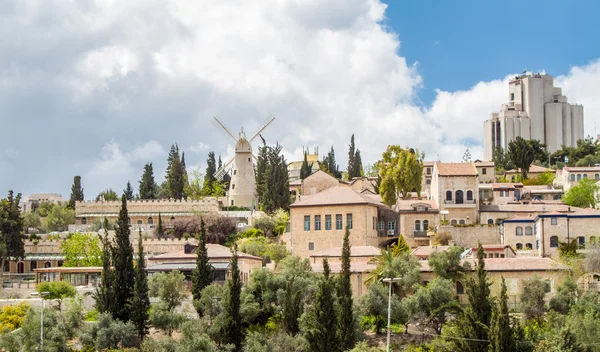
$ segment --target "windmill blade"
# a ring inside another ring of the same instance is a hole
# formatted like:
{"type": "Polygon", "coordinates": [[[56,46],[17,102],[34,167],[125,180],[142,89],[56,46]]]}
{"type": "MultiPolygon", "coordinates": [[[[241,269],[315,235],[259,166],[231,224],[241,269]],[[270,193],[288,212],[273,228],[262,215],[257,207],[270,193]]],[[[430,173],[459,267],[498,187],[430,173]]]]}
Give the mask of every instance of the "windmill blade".
{"type": "Polygon", "coordinates": [[[250,143],[261,133],[275,120],[275,117],[271,117],[271,119],[267,121],[267,122],[263,124],[262,128],[259,129],[253,136],[249,141],[250,143]]]}
{"type": "Polygon", "coordinates": [[[229,131],[221,121],[216,118],[218,117],[214,117],[213,123],[217,128],[218,129],[223,131],[228,135],[237,143],[238,139],[229,131]]]}
{"type": "Polygon", "coordinates": [[[229,166],[234,160],[235,157],[231,157],[228,162],[223,165],[220,169],[216,171],[215,176],[216,179],[220,181],[221,181],[224,176],[227,172],[227,170],[229,166]]]}

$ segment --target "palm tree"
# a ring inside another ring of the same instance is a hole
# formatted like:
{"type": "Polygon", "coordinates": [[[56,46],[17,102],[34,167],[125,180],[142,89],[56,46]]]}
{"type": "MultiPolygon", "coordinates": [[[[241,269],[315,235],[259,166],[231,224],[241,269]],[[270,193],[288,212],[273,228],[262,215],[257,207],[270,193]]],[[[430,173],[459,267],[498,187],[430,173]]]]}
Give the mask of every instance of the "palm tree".
{"type": "Polygon", "coordinates": [[[400,287],[407,287],[418,281],[420,276],[420,266],[417,260],[409,255],[409,253],[396,251],[392,248],[382,249],[380,255],[371,259],[368,264],[375,264],[376,268],[370,272],[365,281],[365,284],[369,285],[376,282],[379,282],[385,278],[400,278],[401,280],[395,283],[400,287]]]}

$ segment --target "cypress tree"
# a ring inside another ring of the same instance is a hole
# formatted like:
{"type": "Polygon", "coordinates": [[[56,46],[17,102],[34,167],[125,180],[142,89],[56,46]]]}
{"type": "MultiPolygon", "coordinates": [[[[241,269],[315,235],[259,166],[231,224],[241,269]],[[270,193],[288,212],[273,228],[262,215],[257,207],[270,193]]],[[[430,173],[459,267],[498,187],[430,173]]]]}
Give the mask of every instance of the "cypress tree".
{"type": "MultiPolygon", "coordinates": [[[[222,178],[221,180],[222,188],[226,190],[227,189],[228,189],[231,178],[231,176],[227,173],[225,173],[222,178]]],[[[218,165],[217,170],[220,170],[223,166],[222,159],[221,161],[221,156],[219,156],[218,161],[218,165]]]]}
{"type": "Polygon", "coordinates": [[[24,258],[25,254],[22,232],[24,228],[24,224],[19,205],[21,198],[21,194],[19,193],[14,197],[13,191],[9,190],[7,199],[0,200],[0,243],[5,247],[1,254],[2,258],[1,268],[4,268],[5,262],[11,257],[19,259],[24,258]]]}
{"type": "Polygon", "coordinates": [[[229,295],[225,306],[225,314],[226,318],[225,333],[226,341],[234,345],[237,352],[240,351],[244,337],[242,333],[242,326],[240,310],[241,302],[241,294],[242,284],[240,278],[240,272],[238,264],[237,245],[234,245],[233,254],[231,261],[231,277],[227,283],[229,295]]]}
{"type": "Polygon", "coordinates": [[[255,167],[255,178],[256,192],[261,209],[262,211],[262,205],[265,203],[267,191],[266,177],[267,177],[268,160],[269,148],[266,144],[264,138],[261,137],[263,145],[259,147],[258,155],[255,167]]]}
{"type": "Polygon", "coordinates": [[[114,272],[111,268],[111,259],[112,247],[109,241],[107,232],[106,231],[102,241],[103,246],[102,259],[102,268],[100,284],[96,288],[93,294],[94,302],[95,300],[94,306],[97,311],[101,313],[109,312],[113,312],[113,303],[112,305],[113,294],[112,290],[113,286],[113,276],[114,272]]]}
{"type": "Polygon", "coordinates": [[[316,294],[315,313],[312,328],[307,332],[307,337],[310,347],[310,351],[323,352],[340,351],[340,345],[337,333],[337,319],[334,304],[334,288],[330,276],[330,270],[327,259],[325,257],[323,264],[324,275],[321,279],[318,285],[318,289],[316,294]]]}
{"type": "Polygon", "coordinates": [[[135,276],[133,264],[133,249],[130,240],[130,229],[128,223],[128,214],[126,197],[122,197],[122,204],[117,223],[113,261],[114,269],[115,269],[113,282],[114,298],[115,303],[111,312],[114,318],[126,322],[130,320],[131,314],[131,305],[133,297],[135,276]]]}
{"type": "Polygon", "coordinates": [[[360,150],[357,149],[355,155],[354,160],[354,164],[353,177],[362,177],[363,175],[363,169],[361,155],[360,150]]]}
{"type": "MultiPolygon", "coordinates": [[[[206,244],[206,236],[205,223],[203,219],[201,219],[201,226],[200,233],[198,236],[198,246],[196,250],[196,267],[192,275],[192,293],[194,301],[199,301],[201,297],[201,291],[212,283],[214,276],[213,268],[209,261],[206,244]]],[[[197,308],[198,314],[202,316],[202,312],[198,306],[197,308]]]]}
{"type": "Polygon", "coordinates": [[[354,328],[355,324],[353,312],[353,303],[351,283],[351,264],[350,262],[351,248],[349,240],[350,232],[349,227],[346,227],[345,235],[344,235],[341,258],[341,271],[339,279],[338,288],[339,315],[338,324],[338,329],[341,345],[343,351],[349,350],[353,348],[355,343],[355,332],[354,328]]]}
{"type": "Polygon", "coordinates": [[[179,149],[177,144],[172,145],[169,153],[168,162],[166,173],[166,179],[167,191],[170,198],[179,200],[184,198],[185,172],[184,168],[185,168],[181,158],[179,154],[179,149]]]}
{"type": "Polygon", "coordinates": [[[340,179],[342,175],[336,162],[335,158],[335,154],[333,146],[332,146],[326,157],[324,159],[324,164],[326,164],[326,168],[330,174],[336,178],[340,179]]]}
{"type": "Polygon", "coordinates": [[[144,171],[141,179],[139,182],[139,193],[140,199],[157,199],[158,186],[155,182],[153,172],[153,167],[152,163],[147,163],[144,167],[144,171]]]}
{"type": "Polygon", "coordinates": [[[188,176],[185,159],[185,152],[182,152],[181,160],[182,178],[182,198],[180,199],[187,199],[186,190],[186,189],[189,185],[188,180],[188,176]]]}
{"type": "Polygon", "coordinates": [[[307,158],[307,154],[305,151],[304,156],[304,158],[301,166],[300,173],[300,179],[303,179],[311,175],[312,173],[312,163],[309,164],[307,158]]]}
{"type": "Polygon", "coordinates": [[[295,276],[291,276],[293,277],[287,282],[286,287],[286,291],[284,300],[283,317],[283,325],[287,333],[293,336],[297,334],[300,330],[299,326],[298,319],[302,313],[302,299],[301,290],[295,290],[294,287],[295,276]]]}
{"type": "Polygon", "coordinates": [[[204,185],[203,183],[202,191],[203,195],[208,196],[213,195],[214,187],[214,183],[217,181],[215,176],[217,169],[214,152],[210,151],[208,154],[206,171],[205,172],[204,185]]]}
{"type": "Polygon", "coordinates": [[[263,196],[262,209],[267,212],[273,212],[280,209],[288,210],[290,202],[289,189],[289,181],[287,167],[287,163],[284,156],[281,154],[282,146],[278,144],[277,145],[268,149],[267,170],[263,184],[266,191],[263,196]]]}
{"type": "Polygon", "coordinates": [[[497,306],[492,313],[492,323],[490,327],[490,352],[497,352],[514,351],[516,350],[516,346],[513,329],[510,323],[510,319],[507,301],[508,301],[507,290],[504,277],[502,277],[501,290],[500,298],[497,306]]]}
{"type": "Polygon", "coordinates": [[[125,196],[128,201],[130,201],[134,199],[134,192],[130,182],[129,180],[123,194],[125,196]]]}
{"type": "Polygon", "coordinates": [[[158,223],[156,231],[157,235],[158,238],[162,238],[162,237],[164,234],[164,230],[163,228],[161,215],[159,212],[158,217],[158,223]]]}
{"type": "Polygon", "coordinates": [[[132,304],[131,320],[136,328],[139,338],[143,340],[148,333],[149,325],[149,313],[150,303],[148,289],[148,281],[145,269],[145,262],[142,239],[142,234],[140,229],[139,233],[138,244],[138,256],[137,265],[135,269],[135,273],[134,294],[132,304]]]}
{"type": "Polygon", "coordinates": [[[81,176],[74,176],[74,182],[73,180],[72,190],[69,202],[68,204],[71,209],[75,209],[75,205],[76,201],[82,201],[84,200],[84,196],[83,189],[81,186],[81,176]]]}
{"type": "Polygon", "coordinates": [[[355,138],[353,133],[350,140],[350,142],[348,156],[348,164],[347,168],[348,180],[352,180],[354,176],[355,166],[355,138]]]}

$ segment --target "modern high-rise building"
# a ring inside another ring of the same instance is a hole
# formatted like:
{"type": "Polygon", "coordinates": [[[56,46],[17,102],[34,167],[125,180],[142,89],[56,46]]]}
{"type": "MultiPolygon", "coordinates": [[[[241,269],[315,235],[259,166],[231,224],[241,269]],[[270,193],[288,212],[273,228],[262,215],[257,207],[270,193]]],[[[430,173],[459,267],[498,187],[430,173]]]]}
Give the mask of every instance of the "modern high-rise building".
{"type": "Polygon", "coordinates": [[[518,76],[509,82],[509,102],[502,105],[501,110],[491,114],[489,119],[484,122],[484,158],[492,161],[494,152],[499,146],[506,150],[510,142],[519,136],[525,139],[535,139],[547,145],[548,151],[551,153],[561,148],[562,145],[571,146],[576,146],[577,140],[584,138],[583,112],[583,105],[569,104],[560,87],[553,87],[553,76],[542,74],[527,74],[518,76]]]}

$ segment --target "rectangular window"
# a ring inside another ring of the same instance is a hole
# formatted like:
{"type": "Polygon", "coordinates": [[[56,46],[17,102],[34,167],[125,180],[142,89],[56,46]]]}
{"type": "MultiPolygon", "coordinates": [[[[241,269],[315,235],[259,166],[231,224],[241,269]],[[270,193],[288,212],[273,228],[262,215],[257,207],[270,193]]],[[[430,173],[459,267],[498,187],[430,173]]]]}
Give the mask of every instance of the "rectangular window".
{"type": "Polygon", "coordinates": [[[308,246],[308,250],[311,251],[315,250],[314,249],[314,242],[309,242],[308,246]]]}
{"type": "Polygon", "coordinates": [[[332,216],[330,215],[325,215],[325,230],[331,230],[332,228],[332,216]]]}
{"type": "Polygon", "coordinates": [[[482,174],[485,175],[486,175],[487,171],[487,169],[486,168],[482,168],[482,174]]]}
{"type": "Polygon", "coordinates": [[[304,231],[310,231],[310,216],[304,216],[304,231]]]}
{"type": "Polygon", "coordinates": [[[340,214],[336,214],[336,230],[341,230],[343,228],[343,224],[342,215],[340,214]]]}
{"type": "Polygon", "coordinates": [[[511,93],[510,96],[510,100],[513,101],[514,101],[515,94],[513,93],[511,93]]]}
{"type": "Polygon", "coordinates": [[[388,230],[395,230],[395,221],[389,221],[388,224],[388,230]]]}
{"type": "Polygon", "coordinates": [[[551,220],[551,225],[557,225],[557,219],[556,217],[552,217],[551,220]]]}
{"type": "Polygon", "coordinates": [[[384,221],[380,221],[378,224],[378,230],[384,230],[385,228],[385,223],[384,221]]]}
{"type": "Polygon", "coordinates": [[[347,224],[347,228],[351,230],[352,228],[352,214],[347,214],[346,216],[347,224]]]}
{"type": "Polygon", "coordinates": [[[321,230],[321,216],[319,215],[315,215],[315,231],[317,231],[321,230]]]}

